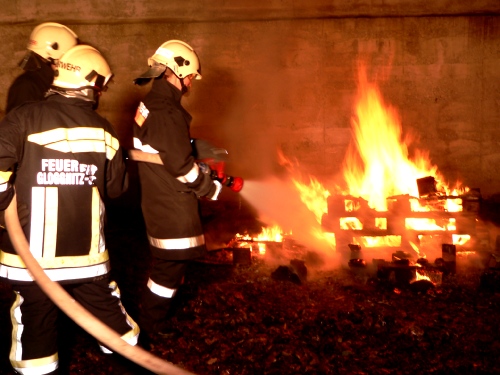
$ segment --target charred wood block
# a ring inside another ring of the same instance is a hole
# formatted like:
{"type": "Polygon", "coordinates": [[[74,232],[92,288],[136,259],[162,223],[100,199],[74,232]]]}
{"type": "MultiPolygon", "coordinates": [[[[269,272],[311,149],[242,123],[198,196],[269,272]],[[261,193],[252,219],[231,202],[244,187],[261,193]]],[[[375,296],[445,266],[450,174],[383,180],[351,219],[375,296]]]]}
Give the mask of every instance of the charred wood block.
{"type": "Polygon", "coordinates": [[[474,212],[478,213],[480,211],[481,207],[482,198],[481,193],[479,188],[472,188],[463,196],[462,197],[462,201],[463,211],[470,212],[474,212]]]}
{"type": "Polygon", "coordinates": [[[428,267],[430,264],[429,260],[425,258],[419,258],[417,261],[417,263],[421,265],[423,267],[428,267]]]}
{"type": "Polygon", "coordinates": [[[367,265],[365,260],[357,258],[358,259],[350,259],[348,263],[348,266],[351,268],[366,268],[367,265]]]}
{"type": "Polygon", "coordinates": [[[435,286],[433,282],[428,280],[420,280],[410,283],[410,290],[416,293],[425,293],[429,290],[434,288],[435,286]]]}
{"type": "Polygon", "coordinates": [[[357,259],[361,258],[361,246],[357,244],[349,244],[348,246],[351,251],[351,259],[357,259]]]}
{"type": "Polygon", "coordinates": [[[455,274],[456,272],[456,245],[450,244],[442,244],[442,266],[444,267],[446,274],[455,274]]]}
{"type": "Polygon", "coordinates": [[[423,197],[435,194],[437,191],[435,178],[431,176],[430,176],[418,179],[417,180],[417,185],[420,198],[421,197],[423,197]]]}
{"type": "Polygon", "coordinates": [[[296,274],[292,268],[287,266],[279,266],[276,270],[271,273],[271,277],[273,280],[280,281],[289,281],[295,284],[300,285],[302,284],[300,277],[296,274]]]}
{"type": "Polygon", "coordinates": [[[389,281],[393,284],[397,286],[407,286],[411,281],[415,279],[415,267],[411,266],[399,265],[392,265],[388,266],[380,266],[377,272],[377,277],[382,280],[389,281]]]}
{"type": "Polygon", "coordinates": [[[415,275],[414,270],[413,270],[409,268],[402,267],[400,268],[394,268],[391,270],[391,274],[389,276],[389,280],[393,281],[395,285],[403,286],[408,284],[414,279],[415,275]]]}
{"type": "Polygon", "coordinates": [[[402,265],[409,265],[411,257],[411,256],[409,253],[399,250],[392,254],[392,260],[393,262],[397,262],[402,265]]]}
{"type": "Polygon", "coordinates": [[[304,261],[296,259],[292,259],[290,262],[290,265],[295,273],[297,274],[302,282],[305,282],[307,279],[307,272],[308,274],[307,268],[304,261]]]}

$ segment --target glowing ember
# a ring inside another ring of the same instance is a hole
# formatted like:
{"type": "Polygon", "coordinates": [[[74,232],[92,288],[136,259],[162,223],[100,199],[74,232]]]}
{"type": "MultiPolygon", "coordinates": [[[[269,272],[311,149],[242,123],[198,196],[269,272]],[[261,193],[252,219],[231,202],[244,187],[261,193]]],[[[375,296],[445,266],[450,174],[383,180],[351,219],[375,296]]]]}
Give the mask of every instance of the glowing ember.
{"type": "Polygon", "coordinates": [[[240,240],[249,241],[264,242],[262,241],[283,242],[283,231],[279,226],[275,225],[275,226],[268,228],[263,227],[261,233],[253,237],[248,234],[241,235],[240,233],[236,234],[236,239],[240,240]]]}
{"type": "Polygon", "coordinates": [[[385,236],[369,236],[353,237],[353,243],[358,244],[365,248],[380,247],[401,247],[401,236],[395,235],[389,235],[385,236]]]}
{"type": "Polygon", "coordinates": [[[452,237],[452,241],[454,245],[460,245],[462,246],[466,244],[471,238],[471,236],[470,235],[462,234],[453,234],[452,237]]]}
{"type": "Polygon", "coordinates": [[[240,233],[236,234],[235,239],[229,245],[229,247],[250,247],[252,253],[257,253],[261,255],[266,254],[267,247],[266,243],[282,243],[285,235],[282,230],[279,226],[275,225],[275,226],[267,228],[263,227],[261,233],[253,237],[248,234],[241,235],[240,233]]]}
{"type": "Polygon", "coordinates": [[[431,281],[431,278],[423,273],[419,272],[418,268],[415,273],[416,277],[414,281],[426,280],[431,281]]]}
{"type": "Polygon", "coordinates": [[[341,229],[350,230],[359,230],[363,229],[363,226],[361,222],[358,218],[354,217],[343,217],[341,218],[340,219],[340,227],[341,229]]]}
{"type": "Polygon", "coordinates": [[[422,230],[442,231],[451,230],[455,230],[456,228],[454,225],[455,219],[452,218],[447,221],[439,225],[435,219],[419,218],[405,218],[405,224],[407,229],[422,230]]]}

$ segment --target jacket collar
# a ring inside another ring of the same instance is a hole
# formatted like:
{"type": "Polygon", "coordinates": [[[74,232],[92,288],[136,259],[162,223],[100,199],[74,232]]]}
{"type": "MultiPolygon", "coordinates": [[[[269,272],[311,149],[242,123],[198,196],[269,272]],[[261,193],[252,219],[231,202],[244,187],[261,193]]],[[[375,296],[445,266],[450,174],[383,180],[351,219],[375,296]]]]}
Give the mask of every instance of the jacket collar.
{"type": "Polygon", "coordinates": [[[162,75],[162,77],[154,80],[152,85],[151,94],[155,96],[167,97],[180,104],[182,96],[182,92],[176,87],[169,82],[165,80],[162,75]]]}
{"type": "Polygon", "coordinates": [[[82,98],[69,98],[64,96],[57,93],[51,93],[47,98],[48,101],[53,101],[66,104],[73,105],[80,107],[87,107],[91,110],[93,106],[93,102],[81,99],[82,98]]]}

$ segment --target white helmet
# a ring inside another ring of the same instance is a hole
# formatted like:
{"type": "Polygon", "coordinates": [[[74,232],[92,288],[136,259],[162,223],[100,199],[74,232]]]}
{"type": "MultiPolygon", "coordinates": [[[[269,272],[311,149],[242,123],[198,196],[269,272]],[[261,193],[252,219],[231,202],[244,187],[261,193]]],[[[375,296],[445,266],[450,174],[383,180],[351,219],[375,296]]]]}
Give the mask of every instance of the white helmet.
{"type": "Polygon", "coordinates": [[[196,53],[191,46],[184,42],[179,40],[171,40],[164,43],[156,50],[155,54],[148,59],[149,70],[133,81],[139,84],[145,80],[148,81],[159,76],[165,71],[167,67],[171,69],[176,76],[181,79],[193,74],[197,80],[202,79],[201,72],[201,67],[199,59],[196,53]]]}
{"type": "Polygon", "coordinates": [[[98,50],[88,45],[81,44],[74,47],[69,50],[59,59],[55,76],[52,86],[52,90],[59,92],[71,93],[69,96],[87,97],[88,100],[94,100],[94,92],[102,91],[112,76],[111,70],[107,62],[98,50]]]}
{"type": "Polygon", "coordinates": [[[34,52],[47,60],[57,60],[67,51],[74,46],[78,44],[78,37],[71,29],[59,23],[47,22],[39,25],[33,29],[27,47],[27,49],[34,52]]]}

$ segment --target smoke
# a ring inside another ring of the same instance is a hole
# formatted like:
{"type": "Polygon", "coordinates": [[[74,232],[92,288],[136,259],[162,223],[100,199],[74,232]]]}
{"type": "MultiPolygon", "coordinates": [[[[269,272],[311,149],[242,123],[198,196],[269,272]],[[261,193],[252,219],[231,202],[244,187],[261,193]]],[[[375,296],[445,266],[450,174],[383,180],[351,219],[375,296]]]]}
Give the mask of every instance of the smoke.
{"type": "Polygon", "coordinates": [[[246,180],[244,187],[240,193],[245,200],[255,208],[260,216],[260,220],[270,226],[278,225],[285,234],[290,234],[294,241],[300,244],[310,251],[319,253],[325,262],[324,267],[337,267],[339,263],[334,247],[327,241],[318,237],[318,233],[322,233],[321,226],[318,222],[313,212],[308,209],[305,204],[301,201],[299,193],[290,180],[282,180],[273,177],[265,180],[258,181],[246,180]]]}

